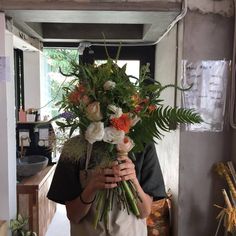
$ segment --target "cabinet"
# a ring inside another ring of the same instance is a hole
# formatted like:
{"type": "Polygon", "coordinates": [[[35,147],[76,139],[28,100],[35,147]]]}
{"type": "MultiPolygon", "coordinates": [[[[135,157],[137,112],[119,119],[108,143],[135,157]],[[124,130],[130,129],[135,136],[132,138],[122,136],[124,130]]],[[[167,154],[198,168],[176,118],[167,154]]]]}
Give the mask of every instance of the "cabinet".
{"type": "Polygon", "coordinates": [[[0,220],[0,236],[7,236],[7,232],[8,226],[6,221],[4,221],[0,220]]]}
{"type": "Polygon", "coordinates": [[[56,204],[48,199],[46,196],[50,186],[56,166],[54,164],[53,166],[49,166],[34,176],[28,178],[24,178],[21,182],[17,184],[17,199],[18,213],[25,217],[29,218],[29,230],[36,232],[38,236],[45,236],[48,227],[55,213],[56,209],[56,204]]]}

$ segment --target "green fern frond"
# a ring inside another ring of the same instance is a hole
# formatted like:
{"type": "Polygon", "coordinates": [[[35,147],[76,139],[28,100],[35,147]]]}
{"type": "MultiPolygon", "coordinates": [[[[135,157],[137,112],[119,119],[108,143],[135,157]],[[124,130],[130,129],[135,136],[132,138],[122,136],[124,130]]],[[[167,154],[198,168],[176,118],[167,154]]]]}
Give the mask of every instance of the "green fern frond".
{"type": "Polygon", "coordinates": [[[143,146],[144,145],[140,143],[149,143],[154,137],[161,140],[163,136],[163,132],[170,132],[172,125],[185,124],[189,124],[198,123],[202,122],[200,115],[191,109],[177,108],[160,106],[158,109],[152,112],[149,118],[144,117],[140,123],[136,125],[134,130],[129,134],[136,144],[135,151],[141,151],[143,146]]]}

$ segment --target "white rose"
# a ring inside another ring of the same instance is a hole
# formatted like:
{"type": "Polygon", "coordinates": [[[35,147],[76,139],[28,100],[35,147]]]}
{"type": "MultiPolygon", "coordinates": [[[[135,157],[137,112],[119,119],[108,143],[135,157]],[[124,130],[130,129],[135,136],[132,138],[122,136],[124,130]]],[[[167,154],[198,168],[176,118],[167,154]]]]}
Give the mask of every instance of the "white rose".
{"type": "Polygon", "coordinates": [[[92,121],[98,121],[102,120],[103,117],[100,109],[100,103],[98,102],[94,102],[90,104],[89,104],[86,109],[86,114],[88,119],[92,121]]]}
{"type": "Polygon", "coordinates": [[[104,135],[104,123],[102,122],[94,122],[90,124],[87,129],[85,133],[85,138],[88,142],[92,144],[97,141],[101,141],[103,139],[104,135]]]}
{"type": "Polygon", "coordinates": [[[115,129],[117,128],[111,127],[106,127],[104,131],[105,131],[103,139],[104,143],[105,142],[113,144],[117,144],[123,141],[125,136],[125,132],[120,130],[115,129]]]}
{"type": "Polygon", "coordinates": [[[114,105],[109,105],[108,108],[110,110],[115,114],[110,116],[112,117],[110,118],[119,118],[123,113],[121,108],[117,107],[114,105]]]}
{"type": "Polygon", "coordinates": [[[112,81],[109,80],[105,82],[103,86],[104,90],[111,90],[115,87],[116,83],[112,81]]]}

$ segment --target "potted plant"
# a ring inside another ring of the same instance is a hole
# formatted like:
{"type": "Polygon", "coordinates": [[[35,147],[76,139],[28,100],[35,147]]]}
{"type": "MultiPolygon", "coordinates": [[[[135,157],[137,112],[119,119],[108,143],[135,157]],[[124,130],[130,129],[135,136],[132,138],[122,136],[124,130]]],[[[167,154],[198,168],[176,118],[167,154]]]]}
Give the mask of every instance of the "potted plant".
{"type": "Polygon", "coordinates": [[[19,214],[18,214],[16,219],[13,220],[13,218],[10,222],[10,228],[12,232],[12,235],[15,236],[36,236],[38,235],[34,232],[27,230],[26,227],[28,224],[28,219],[23,217],[19,214]]]}

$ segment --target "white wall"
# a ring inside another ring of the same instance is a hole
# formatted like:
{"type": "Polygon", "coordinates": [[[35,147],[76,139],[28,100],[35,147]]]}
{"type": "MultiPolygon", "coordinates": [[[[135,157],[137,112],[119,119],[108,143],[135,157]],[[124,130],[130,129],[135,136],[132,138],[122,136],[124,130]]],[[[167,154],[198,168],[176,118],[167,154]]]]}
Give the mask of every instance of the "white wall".
{"type": "Polygon", "coordinates": [[[49,86],[46,68],[46,59],[42,52],[38,51],[24,51],[24,73],[25,105],[25,109],[33,108],[37,109],[43,107],[44,107],[43,109],[39,109],[39,113],[40,113],[42,120],[44,116],[49,114],[50,104],[45,107],[44,106],[49,102],[49,86]]]}
{"type": "Polygon", "coordinates": [[[10,72],[7,76],[7,81],[0,81],[0,138],[0,180],[0,219],[4,220],[8,220],[16,217],[16,153],[15,130],[15,105],[14,82],[13,67],[14,63],[13,50],[13,37],[11,33],[5,31],[5,15],[2,13],[0,13],[0,56],[8,57],[10,61],[10,72]]]}
{"type": "MultiPolygon", "coordinates": [[[[167,190],[170,189],[172,194],[173,220],[172,224],[174,233],[177,236],[178,224],[178,206],[179,184],[179,141],[180,143],[179,134],[179,130],[177,130],[169,133],[165,133],[165,137],[160,142],[158,139],[157,151],[163,173],[163,175],[167,190]]],[[[177,32],[176,27],[156,46],[156,56],[155,75],[155,79],[160,82],[164,85],[169,84],[175,84],[176,66],[176,36],[177,32]]],[[[169,88],[163,92],[161,96],[165,101],[165,105],[169,105],[174,106],[174,88],[169,88]]]]}
{"type": "Polygon", "coordinates": [[[25,104],[25,110],[29,109],[30,108],[38,108],[41,106],[40,101],[40,92],[41,94],[40,87],[40,53],[37,51],[32,51],[34,52],[29,51],[25,51],[23,55],[24,59],[24,74],[25,104]]]}

